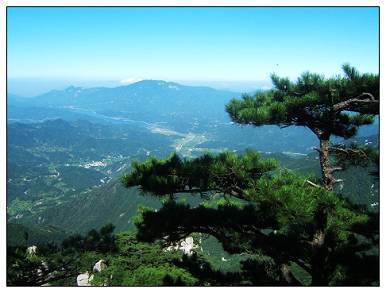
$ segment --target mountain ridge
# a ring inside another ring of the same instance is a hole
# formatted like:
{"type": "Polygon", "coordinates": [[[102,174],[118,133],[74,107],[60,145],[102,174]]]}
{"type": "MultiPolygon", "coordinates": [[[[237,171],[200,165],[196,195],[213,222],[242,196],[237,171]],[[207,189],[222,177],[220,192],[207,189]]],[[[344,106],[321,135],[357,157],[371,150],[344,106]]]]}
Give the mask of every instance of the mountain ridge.
{"type": "Polygon", "coordinates": [[[216,89],[212,87],[206,86],[200,86],[186,85],[179,83],[171,81],[158,80],[150,79],[146,79],[138,81],[126,85],[122,85],[113,87],[107,87],[103,86],[99,87],[85,87],[73,85],[69,85],[69,86],[63,89],[54,89],[41,94],[35,95],[30,97],[13,94],[12,92],[8,92],[7,95],[8,97],[26,99],[32,99],[43,96],[60,92],[67,92],[71,93],[77,90],[86,90],[84,91],[90,90],[94,91],[99,90],[119,90],[143,86],[143,85],[147,86],[156,84],[159,86],[167,85],[170,86],[175,86],[183,88],[191,88],[205,90],[224,92],[232,93],[236,95],[241,94],[235,91],[216,89]]]}

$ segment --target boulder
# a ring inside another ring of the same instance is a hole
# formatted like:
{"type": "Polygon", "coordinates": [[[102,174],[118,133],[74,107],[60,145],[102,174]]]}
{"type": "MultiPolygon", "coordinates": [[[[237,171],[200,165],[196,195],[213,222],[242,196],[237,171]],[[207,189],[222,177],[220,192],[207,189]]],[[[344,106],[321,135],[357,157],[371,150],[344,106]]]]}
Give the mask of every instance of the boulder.
{"type": "Polygon", "coordinates": [[[93,268],[93,272],[100,272],[106,268],[107,266],[104,260],[100,260],[96,263],[95,264],[93,268]]]}
{"type": "Polygon", "coordinates": [[[174,250],[180,250],[185,254],[191,256],[196,248],[198,248],[198,246],[194,244],[194,242],[193,237],[186,237],[185,239],[174,245],[172,245],[166,248],[167,251],[174,250]]]}
{"type": "Polygon", "coordinates": [[[33,245],[33,246],[28,247],[26,251],[28,255],[36,255],[37,251],[37,246],[33,245]]]}
{"type": "Polygon", "coordinates": [[[86,273],[80,274],[77,277],[77,286],[91,286],[91,283],[90,283],[93,279],[94,276],[91,273],[91,276],[88,272],[84,272],[86,273]]]}
{"type": "Polygon", "coordinates": [[[188,237],[180,243],[180,250],[181,250],[185,253],[183,254],[191,255],[193,254],[193,250],[198,247],[194,244],[194,242],[193,237],[188,237]]]}

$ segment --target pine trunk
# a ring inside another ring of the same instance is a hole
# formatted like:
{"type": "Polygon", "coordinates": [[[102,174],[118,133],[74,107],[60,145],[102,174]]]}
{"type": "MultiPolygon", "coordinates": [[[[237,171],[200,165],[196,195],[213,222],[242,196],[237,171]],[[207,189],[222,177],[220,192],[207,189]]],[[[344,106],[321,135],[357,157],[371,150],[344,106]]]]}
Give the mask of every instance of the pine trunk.
{"type": "Polygon", "coordinates": [[[326,280],[325,273],[325,266],[327,254],[327,249],[325,243],[325,231],[317,231],[314,236],[312,243],[312,255],[311,259],[312,275],[312,281],[311,286],[327,286],[328,284],[326,280]]]}
{"type": "Polygon", "coordinates": [[[320,159],[320,163],[322,175],[323,185],[327,190],[332,190],[333,184],[333,179],[332,172],[328,155],[329,153],[329,138],[325,139],[321,138],[320,141],[320,155],[319,153],[320,159]]]}
{"type": "Polygon", "coordinates": [[[328,252],[326,244],[326,238],[327,216],[327,212],[323,206],[319,206],[315,214],[314,219],[314,226],[315,232],[311,244],[311,262],[312,286],[327,286],[328,282],[326,276],[326,261],[328,252]]]}

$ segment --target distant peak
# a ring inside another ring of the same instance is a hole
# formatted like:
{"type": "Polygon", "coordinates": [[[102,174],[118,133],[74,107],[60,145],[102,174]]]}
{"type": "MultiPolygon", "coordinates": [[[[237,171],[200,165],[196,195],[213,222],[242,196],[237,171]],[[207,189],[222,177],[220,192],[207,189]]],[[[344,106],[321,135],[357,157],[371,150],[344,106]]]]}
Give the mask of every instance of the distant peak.
{"type": "Polygon", "coordinates": [[[145,79],[134,77],[129,77],[131,78],[126,78],[120,81],[121,84],[128,85],[139,82],[145,79]]]}
{"type": "Polygon", "coordinates": [[[175,88],[182,86],[176,83],[162,80],[145,79],[147,80],[142,80],[126,85],[122,86],[125,87],[161,87],[165,88],[169,87],[170,88],[175,88]]]}
{"type": "Polygon", "coordinates": [[[72,92],[79,91],[83,89],[82,87],[80,87],[70,86],[66,88],[65,91],[68,92],[72,92]]]}

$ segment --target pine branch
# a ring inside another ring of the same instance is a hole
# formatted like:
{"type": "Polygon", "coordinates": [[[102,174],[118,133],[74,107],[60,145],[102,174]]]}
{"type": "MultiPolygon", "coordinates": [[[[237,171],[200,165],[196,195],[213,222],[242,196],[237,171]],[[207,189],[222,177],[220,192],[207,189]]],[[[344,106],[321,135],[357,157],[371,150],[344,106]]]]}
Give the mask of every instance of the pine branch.
{"type": "Polygon", "coordinates": [[[310,185],[314,187],[321,188],[323,188],[321,186],[317,184],[312,182],[313,181],[307,180],[305,181],[310,185]]]}
{"type": "Polygon", "coordinates": [[[366,106],[371,105],[369,106],[379,105],[379,100],[376,100],[374,96],[372,94],[368,93],[362,93],[356,97],[349,99],[333,105],[333,111],[335,112],[339,112],[345,110],[347,111],[352,110],[361,110],[357,108],[361,106],[366,106]],[[360,99],[363,97],[367,97],[367,99],[360,99]]]}
{"type": "Polygon", "coordinates": [[[338,171],[342,171],[343,169],[343,167],[337,166],[335,167],[328,168],[330,169],[328,170],[332,173],[338,171]]]}

